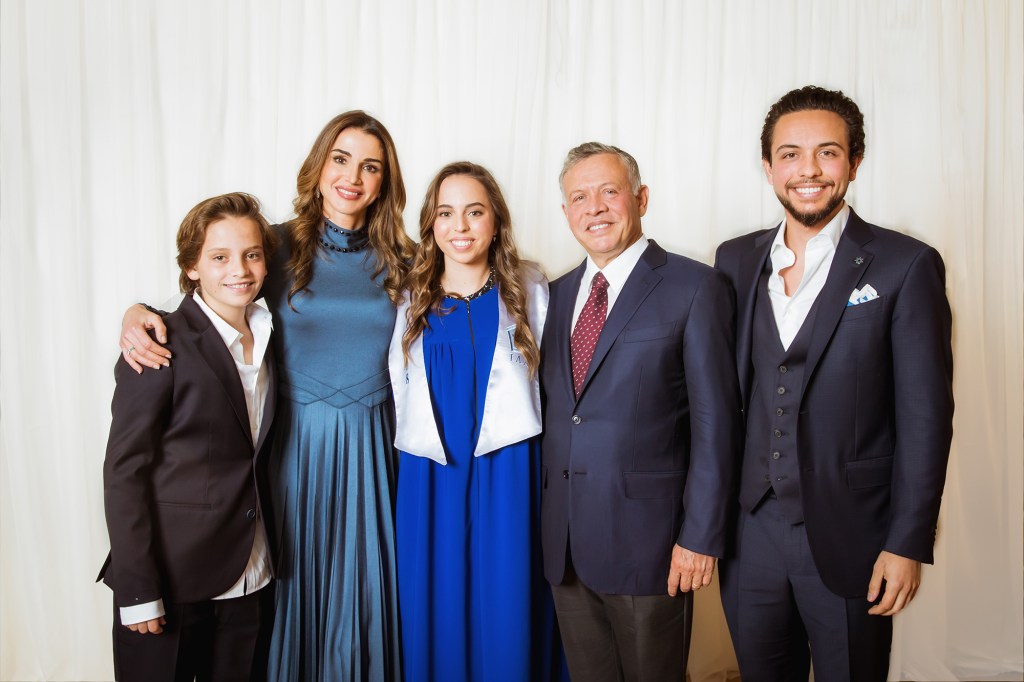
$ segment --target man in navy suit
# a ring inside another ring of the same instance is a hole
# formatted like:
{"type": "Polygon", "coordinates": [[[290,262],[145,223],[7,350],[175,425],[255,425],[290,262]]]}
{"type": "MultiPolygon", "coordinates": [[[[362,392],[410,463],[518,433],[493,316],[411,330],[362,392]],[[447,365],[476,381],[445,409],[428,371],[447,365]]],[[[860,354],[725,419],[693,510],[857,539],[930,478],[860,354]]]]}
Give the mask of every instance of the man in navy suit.
{"type": "Polygon", "coordinates": [[[542,537],[545,572],[552,589],[571,676],[579,680],[684,680],[692,616],[692,592],[710,583],[716,558],[723,555],[741,421],[734,365],[734,305],[729,286],[722,274],[703,264],[669,253],[642,235],[641,221],[649,199],[635,160],[622,149],[590,142],[570,150],[562,171],[563,209],[573,234],[587,252],[587,260],[553,283],[542,346],[541,378],[544,402],[542,537]]]}
{"type": "Polygon", "coordinates": [[[922,561],[930,564],[951,436],[952,402],[951,316],[946,298],[943,260],[933,248],[907,236],[863,222],[843,200],[865,156],[863,118],[856,104],[840,92],[810,86],[786,94],[769,110],[761,136],[763,168],[786,212],[783,224],[724,243],[717,253],[717,267],[729,277],[737,296],[737,365],[746,420],[746,440],[741,468],[736,557],[721,563],[723,600],[744,681],[807,679],[812,657],[816,680],[885,680],[888,667],[893,617],[912,600],[920,583],[922,561]]]}

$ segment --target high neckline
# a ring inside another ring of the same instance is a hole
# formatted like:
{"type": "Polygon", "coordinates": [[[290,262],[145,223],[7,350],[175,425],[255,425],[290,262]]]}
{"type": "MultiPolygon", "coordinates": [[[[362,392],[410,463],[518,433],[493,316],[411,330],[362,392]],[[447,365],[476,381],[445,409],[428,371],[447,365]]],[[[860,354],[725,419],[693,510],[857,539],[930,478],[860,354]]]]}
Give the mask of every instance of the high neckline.
{"type": "Polygon", "coordinates": [[[364,249],[369,243],[368,231],[365,227],[355,230],[340,227],[324,217],[324,227],[320,237],[320,243],[325,249],[335,252],[355,252],[364,249]]]}

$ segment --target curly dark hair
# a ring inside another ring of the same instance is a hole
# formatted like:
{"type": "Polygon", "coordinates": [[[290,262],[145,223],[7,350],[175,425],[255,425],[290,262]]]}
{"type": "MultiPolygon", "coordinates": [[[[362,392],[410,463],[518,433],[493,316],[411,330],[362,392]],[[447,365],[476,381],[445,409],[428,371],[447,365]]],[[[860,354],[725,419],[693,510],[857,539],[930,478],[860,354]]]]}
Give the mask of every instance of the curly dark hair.
{"type": "Polygon", "coordinates": [[[762,159],[771,164],[771,146],[776,124],[781,117],[787,114],[811,110],[821,110],[833,112],[842,118],[846,124],[849,148],[848,152],[851,160],[863,158],[865,151],[864,121],[862,113],[856,104],[841,91],[827,89],[812,85],[808,85],[798,89],[791,90],[771,106],[765,119],[761,134],[761,147],[762,159]]]}

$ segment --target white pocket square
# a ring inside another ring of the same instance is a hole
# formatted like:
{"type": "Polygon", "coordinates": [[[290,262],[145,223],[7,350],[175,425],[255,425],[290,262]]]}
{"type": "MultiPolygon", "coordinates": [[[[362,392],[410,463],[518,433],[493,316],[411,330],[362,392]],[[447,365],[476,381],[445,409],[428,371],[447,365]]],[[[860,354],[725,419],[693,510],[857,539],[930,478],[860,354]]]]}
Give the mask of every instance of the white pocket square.
{"type": "Polygon", "coordinates": [[[874,288],[869,284],[859,289],[854,289],[850,296],[847,307],[858,305],[878,298],[878,294],[874,288]]]}

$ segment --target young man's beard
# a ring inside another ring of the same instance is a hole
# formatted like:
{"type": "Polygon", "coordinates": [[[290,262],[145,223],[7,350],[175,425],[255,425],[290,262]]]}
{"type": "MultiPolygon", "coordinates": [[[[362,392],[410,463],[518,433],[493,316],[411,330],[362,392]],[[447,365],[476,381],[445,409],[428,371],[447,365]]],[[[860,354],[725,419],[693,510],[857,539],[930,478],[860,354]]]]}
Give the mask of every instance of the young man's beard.
{"type": "Polygon", "coordinates": [[[827,218],[842,204],[844,196],[834,196],[824,208],[819,211],[808,213],[800,212],[786,197],[777,195],[780,202],[789,214],[799,223],[807,227],[814,227],[818,225],[827,218]]]}

